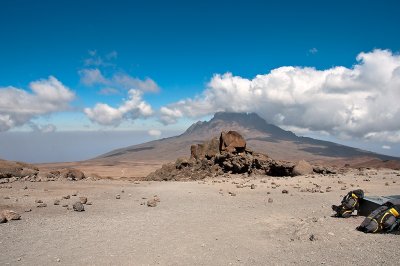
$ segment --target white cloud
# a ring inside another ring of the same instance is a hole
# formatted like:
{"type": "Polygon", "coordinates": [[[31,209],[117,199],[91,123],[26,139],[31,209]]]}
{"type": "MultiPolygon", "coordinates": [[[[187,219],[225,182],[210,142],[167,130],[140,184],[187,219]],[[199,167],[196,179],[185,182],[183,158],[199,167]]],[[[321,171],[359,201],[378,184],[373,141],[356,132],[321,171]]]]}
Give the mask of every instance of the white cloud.
{"type": "Polygon", "coordinates": [[[309,49],[308,53],[309,51],[309,54],[316,54],[318,51],[318,49],[314,47],[314,48],[309,49]]]}
{"type": "Polygon", "coordinates": [[[97,50],[90,50],[88,51],[89,57],[85,59],[84,60],[84,64],[87,66],[93,66],[98,67],[103,66],[101,67],[114,66],[112,60],[116,59],[118,55],[116,51],[113,51],[105,55],[104,57],[98,54],[97,50]]]}
{"type": "Polygon", "coordinates": [[[180,118],[184,116],[196,118],[212,114],[217,111],[256,112],[270,122],[283,126],[291,126],[302,130],[316,132],[327,132],[332,135],[343,137],[370,138],[378,136],[383,137],[389,141],[396,142],[400,141],[400,135],[400,61],[400,56],[388,50],[375,50],[368,53],[360,53],[357,57],[357,63],[352,68],[348,68],[339,66],[324,70],[306,67],[282,67],[272,70],[269,74],[259,75],[252,79],[248,79],[228,73],[214,75],[204,92],[195,98],[187,99],[160,108],[160,120],[165,124],[174,123],[180,118]]]}
{"type": "Polygon", "coordinates": [[[384,145],[383,144],[382,149],[390,150],[391,148],[392,147],[388,145],[384,145]]]}
{"type": "Polygon", "coordinates": [[[132,89],[139,90],[145,92],[158,92],[160,89],[156,82],[149,78],[142,79],[136,78],[124,73],[117,73],[113,75],[109,78],[104,77],[100,69],[96,68],[92,69],[83,69],[79,71],[81,79],[81,83],[88,86],[100,85],[113,87],[115,89],[122,89],[127,90],[132,89]]]}
{"type": "Polygon", "coordinates": [[[158,138],[161,136],[162,132],[160,130],[154,129],[152,129],[148,131],[148,134],[153,137],[158,138]]]}
{"type": "Polygon", "coordinates": [[[38,116],[66,110],[69,108],[69,103],[75,98],[75,94],[54,77],[50,76],[49,78],[31,82],[29,86],[32,92],[13,87],[0,88],[0,131],[5,131],[18,126],[21,126],[27,123],[33,118],[38,116]]]}
{"type": "Polygon", "coordinates": [[[97,103],[94,108],[85,108],[84,111],[90,120],[101,125],[112,126],[118,126],[124,120],[134,120],[138,118],[145,118],[151,116],[153,113],[151,106],[142,100],[142,91],[132,89],[128,91],[128,99],[126,100],[117,108],[112,107],[107,104],[103,103],[97,103]]]}
{"type": "Polygon", "coordinates": [[[44,133],[51,133],[56,131],[57,129],[55,125],[54,124],[40,125],[35,124],[37,123],[30,122],[29,125],[32,129],[34,131],[44,133]]]}
{"type": "Polygon", "coordinates": [[[104,95],[113,95],[120,94],[120,91],[114,88],[106,87],[107,88],[102,88],[99,92],[99,94],[104,95]]]}

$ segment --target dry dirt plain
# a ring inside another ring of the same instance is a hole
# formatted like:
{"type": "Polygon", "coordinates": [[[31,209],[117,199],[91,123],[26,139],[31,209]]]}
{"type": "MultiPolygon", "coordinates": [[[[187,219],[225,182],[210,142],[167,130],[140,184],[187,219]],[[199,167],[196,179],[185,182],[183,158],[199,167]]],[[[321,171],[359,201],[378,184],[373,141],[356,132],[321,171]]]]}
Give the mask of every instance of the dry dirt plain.
{"type": "Polygon", "coordinates": [[[348,190],[362,187],[368,195],[387,195],[400,194],[400,172],[392,170],[352,170],[345,174],[300,176],[290,178],[233,176],[196,182],[141,182],[110,180],[87,181],[17,182],[0,185],[0,209],[14,209],[22,215],[21,220],[0,224],[0,265],[294,265],[398,265],[398,249],[400,245],[400,236],[392,234],[365,234],[354,230],[364,219],[356,216],[348,219],[333,218],[330,206],[338,203],[348,190]],[[80,196],[86,196],[93,205],[85,205],[85,212],[76,212],[60,206],[64,204],[72,205],[80,196]],[[147,207],[145,203],[155,195],[161,199],[156,207],[147,207]],[[61,205],[52,205],[54,200],[66,195],[72,195],[76,190],[79,195],[61,200],[61,205]],[[35,207],[37,198],[48,204],[45,208],[35,207]],[[309,192],[313,188],[324,192],[309,192]],[[326,187],[331,187],[332,191],[326,193],[326,187]],[[288,190],[288,194],[283,194],[281,190],[288,190]],[[255,185],[255,189],[250,188],[251,183],[255,185]],[[115,199],[118,193],[121,199],[115,199]]]}

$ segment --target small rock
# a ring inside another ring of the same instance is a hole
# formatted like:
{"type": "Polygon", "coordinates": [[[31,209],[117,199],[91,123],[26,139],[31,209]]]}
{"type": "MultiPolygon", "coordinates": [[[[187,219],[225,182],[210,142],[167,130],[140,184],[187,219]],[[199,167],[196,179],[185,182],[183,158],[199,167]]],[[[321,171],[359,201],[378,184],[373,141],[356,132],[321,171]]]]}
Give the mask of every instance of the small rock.
{"type": "Polygon", "coordinates": [[[0,216],[4,216],[5,217],[7,221],[16,220],[20,220],[21,216],[16,212],[12,210],[3,210],[0,215],[0,216]]]}
{"type": "Polygon", "coordinates": [[[70,195],[66,195],[62,197],[64,198],[62,199],[70,199],[70,195]]]}
{"type": "Polygon", "coordinates": [[[273,203],[273,199],[271,198],[269,198],[268,201],[268,203],[273,203]]]}
{"type": "Polygon", "coordinates": [[[0,225],[2,223],[6,223],[7,221],[6,217],[1,213],[0,214],[0,225]]]}
{"type": "Polygon", "coordinates": [[[153,199],[157,202],[160,202],[160,198],[156,195],[155,194],[153,199]]]}
{"type": "Polygon", "coordinates": [[[5,196],[4,199],[10,199],[10,197],[9,196],[5,196]]]}
{"type": "Polygon", "coordinates": [[[157,202],[153,199],[147,201],[147,206],[150,207],[156,207],[157,206],[157,202]]]}
{"type": "Polygon", "coordinates": [[[122,193],[126,192],[122,189],[121,192],[122,193]]]}
{"type": "Polygon", "coordinates": [[[341,187],[341,190],[346,190],[347,188],[348,187],[345,186],[341,187]]]}
{"type": "Polygon", "coordinates": [[[116,199],[120,199],[121,197],[118,193],[116,196],[116,199]]]}
{"type": "Polygon", "coordinates": [[[77,196],[78,194],[78,192],[76,191],[71,194],[73,196],[77,196]]]}
{"type": "Polygon", "coordinates": [[[57,257],[56,262],[60,262],[61,260],[62,259],[58,258],[57,257]]]}
{"type": "Polygon", "coordinates": [[[89,201],[85,204],[88,205],[92,205],[92,202],[89,201]]]}
{"type": "Polygon", "coordinates": [[[59,199],[55,199],[54,201],[54,205],[59,205],[60,204],[60,200],[59,199]]]}
{"type": "Polygon", "coordinates": [[[88,197],[79,197],[80,201],[82,204],[86,204],[88,199],[86,198],[88,197]]]}
{"type": "Polygon", "coordinates": [[[25,185],[23,189],[25,190],[28,189],[27,185],[26,187],[25,185]]]}
{"type": "Polygon", "coordinates": [[[231,195],[229,196],[236,196],[236,193],[234,192],[227,192],[231,195]]]}
{"type": "Polygon", "coordinates": [[[47,207],[47,204],[45,203],[38,203],[37,206],[39,208],[47,207]]]}
{"type": "Polygon", "coordinates": [[[250,188],[253,189],[257,188],[256,187],[256,185],[255,184],[251,184],[250,188]]]}
{"type": "Polygon", "coordinates": [[[282,194],[288,194],[288,190],[284,189],[283,191],[282,189],[282,194]]]}
{"type": "Polygon", "coordinates": [[[35,200],[35,203],[43,203],[43,201],[39,199],[40,200],[35,200]]]}
{"type": "Polygon", "coordinates": [[[389,186],[389,183],[387,182],[386,181],[385,186],[389,186]]]}
{"type": "Polygon", "coordinates": [[[30,208],[28,208],[23,211],[25,212],[31,212],[33,210],[30,208]]]}
{"type": "Polygon", "coordinates": [[[62,207],[68,207],[68,204],[63,204],[62,207]]]}
{"type": "Polygon", "coordinates": [[[84,207],[84,206],[81,202],[77,202],[73,204],[73,210],[79,212],[81,212],[85,210],[84,207]]]}
{"type": "Polygon", "coordinates": [[[309,237],[310,242],[311,241],[313,241],[317,240],[315,235],[313,234],[312,233],[309,237]]]}

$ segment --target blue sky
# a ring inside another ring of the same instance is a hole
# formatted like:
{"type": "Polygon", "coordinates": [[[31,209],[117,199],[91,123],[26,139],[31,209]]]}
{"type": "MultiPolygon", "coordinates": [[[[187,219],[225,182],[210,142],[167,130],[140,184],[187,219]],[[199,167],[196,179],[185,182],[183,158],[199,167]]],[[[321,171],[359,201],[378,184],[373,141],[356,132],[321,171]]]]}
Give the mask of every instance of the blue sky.
{"type": "Polygon", "coordinates": [[[396,91],[400,45],[398,12],[400,5],[399,1],[117,1],[14,1],[0,2],[0,98],[0,131],[5,132],[29,131],[132,130],[153,130],[151,136],[158,137],[166,132],[183,130],[194,121],[208,117],[215,111],[255,111],[270,122],[301,134],[342,142],[388,154],[399,155],[400,123],[394,122],[400,113],[395,104],[380,108],[383,103],[400,98],[396,91]],[[325,110],[303,99],[302,94],[320,101],[338,102],[325,110]],[[382,70],[388,70],[382,76],[390,81],[374,83],[366,77],[382,70]],[[364,110],[365,102],[350,100],[359,97],[379,100],[364,110]],[[278,90],[271,80],[278,80],[280,84],[286,82],[289,76],[294,83],[278,90]],[[24,110],[28,101],[34,101],[39,105],[30,110],[24,110]],[[48,88],[57,90],[56,96],[44,95],[48,88]],[[340,88],[340,96],[333,96],[331,88],[340,88]],[[32,81],[38,90],[32,90],[32,81]],[[374,85],[364,91],[360,88],[374,85]],[[375,120],[383,121],[377,127],[375,120]],[[282,69],[285,65],[294,69],[282,69]],[[237,101],[236,96],[246,100],[237,101]],[[304,113],[301,117],[293,114],[304,113]],[[306,71],[308,66],[314,71],[306,71]]]}

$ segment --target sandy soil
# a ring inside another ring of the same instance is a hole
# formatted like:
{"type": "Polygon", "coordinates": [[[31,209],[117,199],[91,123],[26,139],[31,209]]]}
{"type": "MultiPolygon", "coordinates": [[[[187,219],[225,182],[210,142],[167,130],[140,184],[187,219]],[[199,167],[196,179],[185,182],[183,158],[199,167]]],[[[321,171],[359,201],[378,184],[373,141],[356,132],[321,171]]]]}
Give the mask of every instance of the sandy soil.
{"type": "Polygon", "coordinates": [[[356,216],[348,219],[333,218],[330,206],[339,203],[346,191],[360,187],[369,195],[385,195],[400,194],[400,172],[391,170],[368,170],[361,172],[355,170],[345,175],[322,176],[318,175],[289,178],[258,177],[254,179],[242,176],[196,182],[138,182],[104,180],[96,181],[62,182],[18,182],[0,185],[0,209],[10,208],[22,213],[22,220],[0,224],[0,265],[202,265],[288,265],[292,264],[309,265],[398,265],[399,235],[368,235],[354,230],[364,219],[356,216]],[[59,205],[53,205],[54,199],[59,199],[64,195],[70,195],[77,190],[79,196],[60,201],[70,205],[81,196],[86,196],[94,205],[86,205],[84,212],[75,212],[59,205]],[[322,193],[300,192],[306,188],[315,188],[318,184],[324,190],[330,185],[333,191],[322,193]],[[142,204],[155,195],[162,201],[154,209],[142,204]],[[44,208],[36,208],[35,199],[42,199],[48,206],[44,208]],[[249,187],[237,188],[235,183],[256,184],[255,190],[249,187]],[[273,190],[271,182],[280,185],[273,190]],[[282,189],[287,189],[289,194],[282,194],[282,189]],[[232,196],[227,192],[234,192],[237,196],[232,196]],[[30,207],[32,212],[23,212],[30,207]],[[267,202],[269,198],[273,199],[272,203],[267,202]],[[116,199],[118,193],[122,198],[116,199]],[[311,235],[315,238],[312,242],[311,235]]]}

